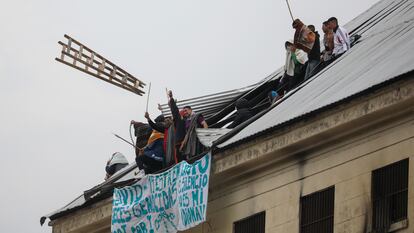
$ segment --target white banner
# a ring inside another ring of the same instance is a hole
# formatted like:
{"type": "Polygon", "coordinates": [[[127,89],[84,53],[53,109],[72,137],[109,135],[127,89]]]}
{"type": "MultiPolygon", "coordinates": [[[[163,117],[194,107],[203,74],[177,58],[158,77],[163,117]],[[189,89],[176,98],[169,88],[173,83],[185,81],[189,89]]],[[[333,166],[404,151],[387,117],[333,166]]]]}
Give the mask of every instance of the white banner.
{"type": "Polygon", "coordinates": [[[113,199],[111,233],[150,233],[167,232],[172,233],[185,230],[195,226],[206,220],[206,213],[208,198],[209,177],[211,164],[211,156],[210,153],[191,165],[184,161],[176,165],[167,171],[160,174],[148,175],[144,177],[134,185],[114,190],[113,199]]]}

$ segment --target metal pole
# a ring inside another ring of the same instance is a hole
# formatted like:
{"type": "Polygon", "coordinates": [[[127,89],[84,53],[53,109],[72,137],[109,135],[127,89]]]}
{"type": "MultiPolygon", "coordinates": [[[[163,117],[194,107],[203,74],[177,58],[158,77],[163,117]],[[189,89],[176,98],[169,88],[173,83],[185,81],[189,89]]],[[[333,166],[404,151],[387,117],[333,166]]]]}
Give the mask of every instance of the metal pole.
{"type": "Polygon", "coordinates": [[[135,148],[142,149],[142,148],[137,147],[130,142],[118,135],[114,133],[112,133],[114,136],[118,138],[127,143],[135,148]]]}
{"type": "Polygon", "coordinates": [[[146,112],[148,112],[148,107],[150,94],[151,88],[151,81],[149,84],[149,88],[147,96],[146,108],[146,112]]]}
{"type": "Polygon", "coordinates": [[[286,0],[286,1],[290,15],[292,19],[293,22],[294,20],[294,18],[291,10],[290,5],[288,1],[289,0],[286,0]]]}

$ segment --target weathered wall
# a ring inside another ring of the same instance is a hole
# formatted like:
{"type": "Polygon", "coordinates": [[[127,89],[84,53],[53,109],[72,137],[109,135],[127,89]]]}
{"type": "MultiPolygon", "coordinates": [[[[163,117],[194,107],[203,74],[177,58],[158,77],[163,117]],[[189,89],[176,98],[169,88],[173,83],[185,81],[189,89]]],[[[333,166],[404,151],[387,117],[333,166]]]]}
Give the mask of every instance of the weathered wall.
{"type": "MultiPolygon", "coordinates": [[[[405,158],[410,158],[410,172],[414,167],[414,131],[413,86],[411,82],[382,91],[355,103],[301,124],[282,133],[250,143],[218,157],[211,186],[210,200],[208,210],[208,221],[203,226],[187,232],[233,232],[233,222],[266,210],[266,232],[299,232],[299,197],[335,185],[335,205],[334,228],[336,233],[370,232],[371,226],[371,171],[405,158]]],[[[409,179],[409,198],[408,205],[409,223],[414,221],[414,176],[411,171],[409,179]]],[[[398,232],[414,232],[414,227],[410,225],[398,232]]]]}
{"type": "MultiPolygon", "coordinates": [[[[299,232],[299,197],[335,185],[335,215],[334,220],[336,233],[349,232],[366,232],[370,229],[371,201],[370,197],[371,189],[371,171],[407,157],[410,157],[410,171],[414,170],[414,119],[410,121],[378,133],[363,138],[335,149],[307,154],[305,160],[286,161],[284,168],[258,172],[249,175],[249,181],[245,183],[241,182],[216,195],[212,192],[208,213],[208,224],[204,224],[204,233],[205,232],[232,232],[232,223],[238,220],[262,211],[266,210],[266,226],[267,232],[299,232]]],[[[409,222],[414,221],[414,175],[410,172],[409,185],[409,222]]],[[[408,230],[400,232],[413,232],[414,227],[410,226],[408,230]]],[[[194,232],[203,232],[203,231],[190,231],[194,232]]]]}

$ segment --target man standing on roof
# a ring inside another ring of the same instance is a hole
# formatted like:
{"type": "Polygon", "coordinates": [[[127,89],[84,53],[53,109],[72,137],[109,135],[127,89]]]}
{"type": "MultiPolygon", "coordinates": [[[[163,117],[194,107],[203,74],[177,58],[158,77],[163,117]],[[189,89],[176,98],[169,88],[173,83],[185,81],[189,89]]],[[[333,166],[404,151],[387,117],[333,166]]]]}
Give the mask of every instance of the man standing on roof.
{"type": "Polygon", "coordinates": [[[107,162],[107,164],[105,168],[106,172],[106,175],[105,180],[106,180],[112,176],[114,174],[120,170],[125,167],[129,164],[127,159],[126,158],[123,154],[119,152],[114,152],[111,157],[107,162]]]}
{"type": "Polygon", "coordinates": [[[174,156],[176,163],[180,162],[185,159],[185,158],[180,151],[181,146],[183,141],[186,134],[185,124],[184,113],[185,115],[184,110],[180,111],[179,111],[173,96],[171,89],[167,94],[168,94],[169,101],[168,103],[173,117],[174,133],[173,144],[174,142],[174,156]]]}
{"type": "Polygon", "coordinates": [[[323,62],[325,67],[328,63],[328,60],[329,62],[332,58],[332,54],[334,46],[334,36],[333,31],[330,27],[328,21],[324,21],[322,25],[322,29],[324,33],[323,43],[324,45],[324,50],[322,53],[321,59],[323,62]]]}
{"type": "Polygon", "coordinates": [[[292,89],[299,83],[302,81],[304,76],[306,67],[306,63],[308,59],[306,54],[302,49],[297,49],[295,45],[290,41],[285,41],[286,55],[286,59],[284,68],[285,72],[284,76],[281,78],[280,83],[281,88],[279,94],[282,96],[287,92],[292,89]]]}
{"type": "Polygon", "coordinates": [[[191,125],[193,120],[197,123],[197,128],[208,128],[208,125],[205,120],[201,113],[199,114],[195,114],[197,113],[193,112],[191,107],[190,106],[186,106],[182,109],[184,110],[185,124],[186,130],[187,132],[191,125]]]}
{"type": "Polygon", "coordinates": [[[186,134],[182,144],[180,148],[181,153],[186,156],[187,160],[188,159],[196,155],[201,152],[202,152],[203,148],[197,137],[196,130],[196,128],[208,128],[208,125],[205,120],[201,113],[195,113],[190,106],[185,106],[183,109],[184,113],[186,132],[186,134]]]}
{"type": "Polygon", "coordinates": [[[332,29],[334,34],[334,44],[333,55],[334,57],[338,57],[350,49],[350,39],[348,33],[345,28],[342,27],[338,25],[338,21],[336,17],[332,17],[330,18],[329,18],[327,22],[328,22],[330,29],[332,29]]]}
{"type": "Polygon", "coordinates": [[[320,54],[321,56],[320,49],[320,36],[318,32],[315,29],[314,25],[309,25],[308,28],[315,34],[315,38],[314,43],[312,48],[308,54],[308,62],[305,73],[304,80],[306,80],[316,73],[316,70],[321,61],[320,60],[320,54]]]}

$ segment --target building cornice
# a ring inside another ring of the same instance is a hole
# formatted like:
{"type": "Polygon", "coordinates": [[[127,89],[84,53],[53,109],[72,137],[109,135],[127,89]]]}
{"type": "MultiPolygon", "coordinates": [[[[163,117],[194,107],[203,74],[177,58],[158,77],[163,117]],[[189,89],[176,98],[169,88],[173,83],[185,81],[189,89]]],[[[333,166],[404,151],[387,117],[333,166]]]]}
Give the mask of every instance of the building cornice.
{"type": "Polygon", "coordinates": [[[270,134],[258,137],[250,141],[233,148],[222,151],[214,155],[215,160],[213,164],[212,171],[213,179],[214,183],[223,183],[227,180],[233,179],[246,173],[272,163],[285,159],[290,156],[330,142],[334,139],[368,127],[372,125],[407,111],[413,111],[414,97],[414,83],[412,76],[368,94],[361,96],[348,102],[314,116],[281,128],[270,134]]]}

